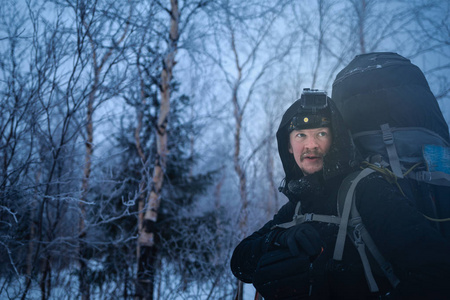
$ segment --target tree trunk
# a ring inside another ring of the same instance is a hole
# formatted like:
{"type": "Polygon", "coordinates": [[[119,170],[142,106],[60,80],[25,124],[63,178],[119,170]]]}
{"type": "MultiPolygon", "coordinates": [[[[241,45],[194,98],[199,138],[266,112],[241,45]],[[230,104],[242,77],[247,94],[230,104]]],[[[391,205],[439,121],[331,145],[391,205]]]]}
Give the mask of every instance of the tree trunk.
{"type": "Polygon", "coordinates": [[[241,165],[240,150],[240,143],[241,137],[240,139],[241,131],[242,117],[241,115],[238,117],[236,117],[235,142],[234,164],[235,170],[239,180],[239,192],[242,206],[241,207],[241,213],[240,224],[241,234],[246,235],[248,218],[248,204],[247,193],[246,184],[247,186],[245,170],[243,170],[241,165]]]}
{"type": "Polygon", "coordinates": [[[143,218],[142,225],[139,229],[138,250],[138,265],[136,295],[137,299],[147,299],[152,300],[155,284],[156,254],[155,225],[158,219],[158,212],[160,205],[160,194],[164,179],[164,173],[168,151],[167,144],[167,129],[170,106],[171,87],[170,84],[172,79],[177,49],[179,18],[178,0],[171,0],[171,9],[170,13],[171,17],[169,39],[168,51],[164,61],[161,77],[161,92],[160,107],[156,131],[157,135],[157,154],[155,160],[155,165],[152,178],[152,187],[149,195],[147,199],[147,204],[143,218]]]}
{"type": "Polygon", "coordinates": [[[358,22],[359,32],[359,38],[360,50],[361,54],[365,54],[366,52],[365,33],[364,26],[365,28],[367,8],[367,4],[365,0],[361,0],[361,9],[359,12],[359,18],[358,22]]]}
{"type": "Polygon", "coordinates": [[[41,278],[40,282],[41,294],[41,299],[43,300],[48,299],[50,298],[51,290],[51,276],[52,276],[51,272],[50,259],[51,259],[49,255],[47,255],[42,263],[41,278]]]}
{"type": "MultiPolygon", "coordinates": [[[[86,213],[86,204],[88,195],[90,176],[92,169],[92,160],[94,148],[94,138],[93,116],[95,109],[96,94],[98,90],[100,82],[100,78],[103,69],[115,49],[111,48],[99,60],[98,57],[96,42],[90,32],[90,25],[83,20],[83,24],[92,47],[92,58],[94,74],[94,80],[89,95],[87,106],[87,116],[85,130],[86,130],[85,155],[85,162],[81,190],[81,198],[79,202],[79,226],[78,230],[79,248],[78,252],[79,254],[79,287],[82,300],[86,300],[90,299],[90,289],[87,251],[88,246],[85,239],[86,235],[85,221],[86,213]]],[[[129,23],[127,22],[122,35],[119,39],[115,41],[115,45],[120,45],[124,40],[128,31],[129,23]]],[[[128,19],[132,16],[132,6],[130,6],[130,13],[128,19]]]]}
{"type": "MultiPolygon", "coordinates": [[[[35,217],[34,217],[38,210],[36,209],[37,205],[37,199],[34,200],[36,201],[32,201],[31,206],[29,221],[30,232],[30,236],[28,245],[28,249],[26,263],[27,261],[26,278],[26,287],[25,291],[26,291],[27,291],[31,283],[32,274],[33,270],[33,258],[34,246],[36,235],[35,217]]],[[[36,176],[36,183],[40,182],[39,181],[41,172],[38,172],[36,176]]],[[[35,190],[35,195],[38,195],[37,188],[35,190]]],[[[26,297],[26,292],[24,294],[26,297]]],[[[38,184],[35,185],[38,186],[38,184]]]]}
{"type": "Polygon", "coordinates": [[[86,300],[90,299],[90,288],[88,280],[88,269],[86,259],[87,246],[84,238],[86,237],[85,226],[85,220],[86,212],[85,203],[87,199],[92,162],[91,161],[93,153],[93,118],[95,94],[98,84],[99,69],[95,68],[95,73],[96,72],[93,86],[89,96],[87,108],[86,140],[85,145],[85,161],[82,184],[81,191],[82,189],[82,196],[79,203],[80,214],[79,219],[79,261],[79,286],[81,297],[81,299],[86,300]]]}
{"type": "Polygon", "coordinates": [[[248,214],[247,210],[248,206],[247,191],[246,173],[242,167],[241,154],[241,134],[243,117],[245,108],[245,104],[241,106],[238,95],[240,86],[242,82],[242,66],[240,62],[235,37],[235,33],[231,25],[229,26],[230,32],[231,45],[234,57],[237,74],[232,91],[232,96],[231,100],[234,110],[235,127],[234,136],[234,155],[233,157],[234,167],[239,183],[239,191],[241,203],[241,211],[239,224],[240,226],[240,234],[245,237],[246,234],[248,214]]]}
{"type": "Polygon", "coordinates": [[[243,300],[243,293],[244,283],[242,281],[238,280],[237,287],[237,294],[235,298],[237,299],[235,300],[243,300]]]}
{"type": "MultiPolygon", "coordinates": [[[[26,299],[27,294],[31,284],[34,266],[37,259],[39,246],[35,250],[36,234],[36,221],[39,217],[38,215],[40,210],[38,208],[38,198],[37,196],[31,204],[29,223],[30,229],[30,235],[28,247],[28,251],[26,261],[27,263],[25,288],[22,295],[22,299],[26,299]],[[35,252],[34,259],[33,258],[33,252],[35,252]]],[[[35,186],[34,193],[35,195],[39,195],[38,187],[40,182],[42,171],[42,164],[37,172],[35,176],[36,188],[35,186]]],[[[42,157],[41,160],[42,163],[42,157]]]]}
{"type": "MultiPolygon", "coordinates": [[[[274,180],[275,176],[274,173],[274,163],[273,156],[272,147],[269,142],[268,144],[267,142],[267,163],[266,167],[268,180],[269,182],[268,200],[267,219],[271,219],[278,207],[278,201],[277,188],[276,184],[274,180]]],[[[270,132],[272,132],[272,128],[270,128],[270,132]]]]}

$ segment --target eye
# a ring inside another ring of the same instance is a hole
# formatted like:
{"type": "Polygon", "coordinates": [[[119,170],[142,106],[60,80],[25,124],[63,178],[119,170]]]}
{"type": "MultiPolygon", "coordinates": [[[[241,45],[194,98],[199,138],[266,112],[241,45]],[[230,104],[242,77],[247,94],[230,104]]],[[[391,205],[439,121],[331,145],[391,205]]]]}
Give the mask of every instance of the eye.
{"type": "Polygon", "coordinates": [[[299,137],[299,138],[307,136],[303,133],[299,133],[295,135],[297,136],[295,137],[299,137]]]}
{"type": "Polygon", "coordinates": [[[328,133],[324,131],[322,131],[318,133],[319,138],[320,137],[324,137],[328,135],[328,133]]]}

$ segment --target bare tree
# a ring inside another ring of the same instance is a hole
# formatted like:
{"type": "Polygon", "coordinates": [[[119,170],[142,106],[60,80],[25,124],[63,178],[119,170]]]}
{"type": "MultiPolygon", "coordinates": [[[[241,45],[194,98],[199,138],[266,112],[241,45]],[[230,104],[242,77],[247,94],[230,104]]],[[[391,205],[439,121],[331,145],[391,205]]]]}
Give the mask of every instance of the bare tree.
{"type": "Polygon", "coordinates": [[[177,0],[171,0],[170,8],[167,11],[170,17],[170,25],[168,42],[161,75],[160,89],[161,93],[160,105],[156,127],[157,152],[152,177],[151,189],[146,202],[145,212],[140,223],[139,229],[138,250],[138,267],[136,293],[137,297],[143,299],[153,299],[154,287],[155,251],[155,224],[158,218],[158,212],[160,204],[160,195],[164,179],[164,173],[168,151],[167,144],[167,134],[168,118],[170,110],[171,90],[171,82],[173,75],[173,68],[175,64],[175,58],[178,48],[180,14],[177,0]]]}
{"type": "Polygon", "coordinates": [[[103,33],[108,40],[109,29],[101,30],[100,22],[96,21],[96,14],[102,6],[98,3],[92,6],[78,5],[68,2],[63,5],[55,4],[57,14],[44,22],[48,27],[41,28],[43,11],[48,3],[43,2],[41,6],[34,6],[29,3],[28,10],[32,26],[31,77],[31,84],[35,89],[28,103],[32,104],[31,99],[39,104],[39,114],[35,115],[36,129],[33,136],[38,142],[34,149],[41,156],[36,156],[36,181],[35,195],[43,197],[30,201],[35,209],[30,226],[31,241],[28,248],[27,269],[28,277],[22,298],[26,297],[30,287],[32,275],[35,271],[37,265],[40,265],[41,279],[40,285],[43,299],[50,297],[53,259],[58,259],[58,255],[50,255],[59,247],[59,251],[64,252],[64,243],[57,242],[60,234],[72,237],[65,243],[74,246],[64,254],[68,258],[78,257],[80,265],[80,291],[84,298],[89,298],[89,287],[86,263],[88,259],[85,254],[87,245],[85,221],[87,217],[85,206],[92,201],[87,197],[92,166],[93,144],[93,114],[100,104],[115,94],[120,85],[120,81],[111,82],[108,77],[119,61],[120,53],[119,46],[126,36],[127,28],[127,20],[107,17],[116,13],[112,5],[102,12],[104,17],[100,19],[105,26],[117,22],[116,32],[111,32],[111,45],[102,45],[103,33]],[[84,133],[86,148],[84,170],[73,166],[80,165],[77,160],[81,154],[77,149],[76,142],[84,133]],[[63,223],[61,218],[70,216],[74,197],[78,206],[80,214],[71,217],[78,218],[78,230],[72,231],[77,226],[70,222],[63,223]],[[61,21],[72,12],[76,23],[65,22],[61,21]],[[91,72],[92,84],[83,80],[91,72]],[[80,256],[72,252],[78,242],[80,256]],[[84,175],[78,177],[71,172],[81,171],[84,175]],[[86,118],[80,114],[86,104],[86,118]],[[104,54],[98,59],[100,53],[104,54]]]}
{"type": "MultiPolygon", "coordinates": [[[[243,158],[242,149],[242,134],[244,123],[244,116],[254,97],[254,92],[262,82],[264,77],[274,64],[281,61],[288,53],[289,47],[276,49],[279,50],[265,57],[262,52],[266,49],[264,43],[273,38],[271,30],[283,11],[285,3],[279,2],[270,6],[259,5],[255,3],[246,3],[245,5],[254,7],[260,14],[245,15],[245,7],[234,6],[232,2],[226,1],[222,4],[221,18],[225,39],[221,36],[216,38],[216,49],[219,56],[225,49],[230,48],[230,63],[214,54],[210,56],[223,73],[230,93],[230,102],[233,108],[234,126],[234,143],[233,166],[239,182],[239,193],[242,205],[240,222],[242,233],[246,231],[248,201],[247,182],[247,177],[245,169],[246,159],[243,158]]],[[[255,145],[251,153],[260,148],[255,145]]]]}
{"type": "MultiPolygon", "coordinates": [[[[233,129],[234,133],[233,146],[234,144],[233,163],[234,171],[239,184],[238,192],[241,206],[239,222],[240,226],[240,236],[245,236],[247,231],[249,202],[248,195],[248,171],[246,166],[254,155],[261,149],[261,145],[251,145],[247,151],[248,155],[246,159],[242,149],[243,145],[244,117],[255,96],[254,92],[263,82],[264,77],[276,63],[281,61],[288,53],[290,49],[290,40],[285,44],[278,43],[278,50],[267,55],[263,53],[269,48],[265,48],[274,40],[273,30],[287,2],[281,1],[274,3],[256,3],[250,2],[240,5],[231,1],[224,1],[221,5],[218,17],[219,27],[217,33],[221,32],[215,39],[216,53],[209,55],[222,72],[226,81],[226,87],[229,93],[229,101],[233,111],[234,124],[233,129]],[[252,7],[252,14],[248,15],[247,7],[252,7]],[[229,53],[225,53],[225,49],[230,49],[229,53]],[[224,57],[229,56],[229,61],[224,57]]],[[[238,283],[238,290],[242,290],[242,283],[238,283]]],[[[263,140],[262,144],[266,144],[267,140],[263,140]]]]}
{"type": "MultiPolygon", "coordinates": [[[[412,53],[408,57],[421,66],[430,84],[432,89],[442,108],[446,111],[450,108],[448,101],[450,94],[450,82],[447,75],[450,68],[450,62],[449,49],[450,47],[448,19],[450,14],[450,4],[446,1],[435,1],[431,0],[427,1],[413,1],[406,3],[412,14],[414,20],[409,28],[404,29],[411,40],[410,45],[412,49],[408,52],[412,53]]],[[[448,120],[450,113],[447,112],[445,116],[448,120]]]]}
{"type": "MultiPolygon", "coordinates": [[[[40,284],[43,297],[48,295],[48,278],[49,264],[42,263],[49,254],[42,250],[42,244],[47,238],[48,231],[53,227],[47,228],[44,224],[51,216],[47,213],[47,220],[44,218],[48,201],[50,182],[54,174],[56,164],[61,148],[66,142],[64,130],[60,140],[55,136],[53,140],[46,141],[53,145],[53,165],[45,175],[48,179],[43,199],[40,186],[43,162],[37,151],[43,143],[40,136],[42,132],[39,121],[47,121],[46,117],[52,107],[50,101],[43,101],[45,97],[56,91],[49,79],[58,72],[58,55],[45,47],[37,27],[36,19],[31,10],[29,11],[31,22],[26,19],[24,14],[17,13],[17,7],[13,5],[10,16],[18,19],[13,19],[5,15],[3,20],[12,22],[3,24],[13,30],[9,37],[9,59],[4,61],[11,61],[11,68],[4,64],[4,79],[11,84],[10,92],[5,93],[5,104],[9,102],[9,98],[14,99],[14,111],[8,112],[9,105],[5,105],[4,115],[6,121],[2,137],[6,138],[4,157],[4,177],[2,190],[5,197],[2,202],[11,207],[20,208],[17,206],[10,206],[9,200],[19,197],[7,191],[25,191],[17,200],[29,201],[29,205],[21,207],[20,215],[28,220],[28,222],[21,220],[21,224],[29,224],[29,235],[28,252],[26,260],[26,272],[27,276],[22,298],[26,296],[36,269],[42,264],[43,275],[40,284]],[[25,25],[35,26],[33,30],[29,30],[25,25]],[[26,196],[28,189],[30,196],[26,196]]],[[[55,34],[49,36],[48,45],[59,46],[61,36],[55,34]]]]}
{"type": "MultiPolygon", "coordinates": [[[[118,52],[119,47],[128,34],[129,22],[131,15],[132,4],[128,3],[130,8],[128,18],[119,23],[118,28],[111,36],[112,42],[105,49],[101,46],[104,33],[101,26],[108,24],[93,22],[97,17],[97,11],[103,8],[97,6],[97,2],[90,6],[81,4],[82,5],[71,6],[80,24],[78,28],[81,35],[79,40],[86,37],[90,45],[91,51],[92,73],[92,84],[89,88],[87,102],[85,129],[85,135],[86,139],[85,146],[85,161],[81,189],[79,228],[80,246],[79,244],[80,252],[80,291],[82,295],[82,299],[89,299],[90,296],[86,262],[86,247],[84,239],[85,235],[85,227],[86,211],[85,204],[88,200],[89,183],[92,169],[92,160],[94,148],[94,137],[93,116],[95,111],[98,107],[100,101],[106,101],[98,97],[98,93],[111,67],[117,63],[112,55],[118,52]]],[[[111,21],[116,22],[116,17],[111,21]]]]}
{"type": "Polygon", "coordinates": [[[12,253],[17,249],[11,248],[14,244],[10,237],[14,235],[15,228],[22,222],[21,218],[20,205],[24,199],[17,196],[19,185],[24,183],[21,179],[28,175],[29,167],[33,160],[33,150],[34,140],[32,139],[33,125],[29,117],[34,110],[33,104],[27,101],[31,96],[26,86],[27,75],[22,72],[21,63],[25,56],[23,52],[25,24],[26,17],[22,14],[14,14],[19,10],[14,3],[1,3],[1,11],[1,52],[0,56],[1,80],[1,95],[0,106],[2,113],[0,119],[0,186],[1,190],[0,207],[2,214],[2,223],[10,228],[6,231],[2,231],[2,241],[1,245],[2,251],[8,259],[6,270],[14,270],[15,276],[22,265],[12,253]],[[29,126],[22,126],[25,122],[29,126]],[[16,202],[11,200],[17,198],[16,202]]]}
{"type": "MultiPolygon", "coordinates": [[[[169,18],[169,26],[162,25],[162,34],[167,36],[162,38],[166,43],[161,46],[165,49],[157,66],[160,70],[159,78],[152,78],[152,74],[147,73],[143,76],[143,71],[148,66],[142,66],[138,62],[138,71],[141,84],[141,101],[145,101],[143,78],[148,75],[159,87],[159,99],[155,125],[156,153],[153,158],[151,178],[146,179],[149,187],[144,205],[140,206],[138,249],[138,263],[136,293],[136,298],[153,299],[155,287],[156,249],[155,225],[158,221],[158,213],[161,203],[161,196],[167,164],[168,154],[168,137],[169,117],[174,88],[173,81],[177,53],[179,49],[180,35],[187,30],[193,17],[209,1],[183,2],[180,7],[178,0],[170,0],[170,7],[166,8],[163,4],[156,2],[162,14],[166,14],[169,18]]],[[[141,127],[138,122],[135,136],[139,154],[144,163],[148,163],[149,157],[145,157],[140,145],[139,131],[141,127]]],[[[147,185],[144,181],[140,192],[144,192],[147,185]]],[[[142,120],[139,115],[138,121],[142,120]]],[[[155,31],[156,34],[161,34],[155,31]]]]}

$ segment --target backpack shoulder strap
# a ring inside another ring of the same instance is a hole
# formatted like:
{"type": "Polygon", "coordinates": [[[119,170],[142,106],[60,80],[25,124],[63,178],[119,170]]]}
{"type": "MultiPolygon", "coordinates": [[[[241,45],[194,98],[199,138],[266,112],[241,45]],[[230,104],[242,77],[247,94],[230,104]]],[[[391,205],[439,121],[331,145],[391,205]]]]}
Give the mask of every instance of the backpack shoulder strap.
{"type": "Polygon", "coordinates": [[[350,217],[351,209],[353,202],[355,189],[360,180],[367,176],[376,171],[369,168],[366,168],[361,171],[354,172],[347,176],[343,181],[339,190],[338,195],[338,212],[340,211],[339,207],[340,203],[344,203],[341,214],[341,221],[337,238],[336,243],[335,249],[333,257],[336,260],[342,260],[348,223],[350,217]],[[343,199],[345,201],[339,201],[343,199]]]}
{"type": "Polygon", "coordinates": [[[384,274],[394,288],[401,282],[394,273],[392,265],[389,263],[379,251],[378,248],[372,239],[370,235],[361,221],[359,214],[356,209],[356,206],[354,206],[357,215],[358,215],[359,222],[354,228],[352,241],[353,241],[359,252],[363,262],[364,269],[366,274],[366,278],[371,286],[369,277],[371,277],[374,282],[373,276],[367,274],[370,270],[370,265],[367,269],[368,260],[367,257],[363,258],[363,256],[360,249],[364,250],[364,245],[367,247],[375,260],[378,264],[384,274]],[[366,260],[366,262],[363,261],[366,260]]]}
{"type": "MultiPolygon", "coordinates": [[[[347,233],[357,249],[362,261],[365,274],[369,287],[372,292],[378,291],[378,287],[373,277],[369,262],[365,250],[366,246],[374,258],[377,262],[386,277],[390,282],[393,287],[396,287],[400,282],[393,272],[392,265],[382,256],[362,222],[361,217],[356,207],[354,199],[354,193],[357,185],[361,179],[376,171],[367,167],[361,171],[355,172],[346,177],[341,185],[338,195],[338,205],[343,204],[343,208],[341,214],[341,222],[337,239],[333,258],[337,260],[342,260],[343,251],[348,228],[350,223],[351,232],[347,233]]],[[[338,206],[338,212],[340,211],[338,206]]]]}

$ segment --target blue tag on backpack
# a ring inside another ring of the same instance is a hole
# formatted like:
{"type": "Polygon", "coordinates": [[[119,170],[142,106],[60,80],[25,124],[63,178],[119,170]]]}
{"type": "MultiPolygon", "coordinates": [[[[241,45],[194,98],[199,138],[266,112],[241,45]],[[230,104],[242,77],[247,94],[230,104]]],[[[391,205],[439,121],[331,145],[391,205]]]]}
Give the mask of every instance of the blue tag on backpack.
{"type": "Polygon", "coordinates": [[[450,174],[450,148],[441,146],[433,145],[425,145],[423,148],[423,155],[427,165],[427,170],[431,172],[442,172],[450,174]]]}

